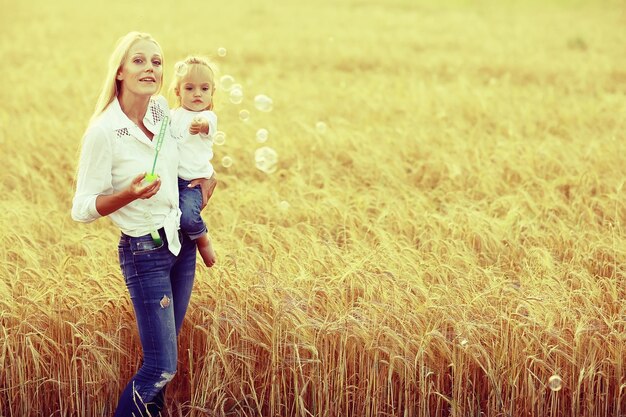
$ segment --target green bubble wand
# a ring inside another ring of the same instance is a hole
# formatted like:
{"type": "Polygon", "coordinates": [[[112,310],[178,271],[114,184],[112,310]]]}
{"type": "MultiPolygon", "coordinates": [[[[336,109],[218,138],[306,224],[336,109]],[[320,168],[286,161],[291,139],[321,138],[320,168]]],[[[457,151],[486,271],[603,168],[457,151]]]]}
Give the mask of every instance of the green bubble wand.
{"type": "MultiPolygon", "coordinates": [[[[147,183],[149,183],[157,179],[158,175],[155,172],[156,165],[158,156],[162,145],[169,119],[169,116],[164,116],[161,126],[160,130],[157,136],[155,148],[155,155],[154,159],[151,173],[147,174],[144,179],[147,183]]],[[[154,230],[150,232],[151,237],[152,235],[153,240],[156,245],[162,245],[162,240],[157,230],[154,230]]],[[[152,219],[152,214],[149,212],[146,213],[146,218],[151,221],[152,219]]]]}
{"type": "Polygon", "coordinates": [[[158,156],[162,145],[169,118],[168,116],[164,116],[161,126],[160,130],[157,136],[155,148],[155,155],[151,173],[146,175],[144,179],[147,182],[151,182],[155,180],[158,176],[155,172],[156,165],[158,156]]]}

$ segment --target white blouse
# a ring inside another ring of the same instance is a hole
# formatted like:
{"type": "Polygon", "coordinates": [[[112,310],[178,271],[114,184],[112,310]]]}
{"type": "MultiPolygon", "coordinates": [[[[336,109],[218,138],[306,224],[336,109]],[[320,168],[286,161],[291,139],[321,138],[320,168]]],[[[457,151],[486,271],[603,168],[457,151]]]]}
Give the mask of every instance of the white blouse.
{"type": "MultiPolygon", "coordinates": [[[[75,195],[73,199],[72,218],[80,222],[90,222],[102,217],[96,210],[96,199],[98,195],[109,195],[127,188],[135,177],[144,172],[151,173],[154,160],[156,140],[164,116],[169,114],[169,107],[165,98],[161,96],[155,96],[150,100],[147,112],[143,120],[145,127],[154,134],[154,142],[148,138],[142,130],[126,116],[116,98],[90,125],[83,138],[75,195]]],[[[177,181],[179,157],[176,141],[172,138],[170,130],[167,128],[158,157],[155,169],[161,180],[161,187],[155,195],[148,199],[137,199],[108,215],[114,224],[118,226],[124,234],[135,237],[144,235],[163,227],[169,244],[169,249],[175,256],[180,252],[181,244],[177,232],[180,222],[179,198],[177,181]]]]}
{"type": "Polygon", "coordinates": [[[188,181],[199,178],[209,178],[214,174],[214,169],[210,161],[213,157],[213,142],[212,138],[217,130],[217,117],[215,113],[207,110],[198,112],[190,111],[180,107],[171,110],[171,126],[172,136],[177,140],[180,159],[179,164],[179,177],[188,181]],[[204,118],[208,121],[209,127],[209,135],[200,134],[192,135],[189,132],[189,127],[192,121],[196,117],[204,118]]]}

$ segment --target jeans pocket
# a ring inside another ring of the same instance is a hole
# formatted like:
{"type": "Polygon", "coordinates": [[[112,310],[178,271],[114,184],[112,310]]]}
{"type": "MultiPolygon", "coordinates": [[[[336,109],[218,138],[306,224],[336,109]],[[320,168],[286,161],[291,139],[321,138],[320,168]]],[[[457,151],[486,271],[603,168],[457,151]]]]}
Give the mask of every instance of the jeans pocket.
{"type": "Polygon", "coordinates": [[[131,251],[134,256],[152,253],[157,251],[164,247],[164,239],[161,239],[159,243],[155,242],[149,234],[148,236],[144,236],[131,240],[131,251]]]}

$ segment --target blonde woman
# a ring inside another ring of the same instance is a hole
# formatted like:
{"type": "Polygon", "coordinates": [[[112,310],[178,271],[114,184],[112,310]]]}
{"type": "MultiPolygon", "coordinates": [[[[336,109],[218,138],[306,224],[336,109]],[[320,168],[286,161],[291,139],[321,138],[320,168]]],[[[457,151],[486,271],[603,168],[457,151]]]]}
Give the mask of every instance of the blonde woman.
{"type": "MultiPolygon", "coordinates": [[[[119,261],[133,305],[143,352],[142,364],[125,388],[118,402],[115,417],[158,415],[164,404],[164,388],[175,376],[177,364],[177,339],[188,305],[195,275],[196,243],[179,232],[178,157],[177,146],[167,127],[155,169],[159,177],[151,182],[145,181],[146,172],[152,168],[155,152],[155,139],[169,110],[166,99],[157,95],[161,89],[163,77],[163,57],[160,45],[148,34],[131,32],[119,40],[109,60],[109,72],[83,140],[72,210],[73,219],[80,222],[90,222],[106,215],[122,230],[119,245],[119,261]]],[[[211,195],[216,183],[212,177],[195,179],[190,185],[202,187],[203,207],[211,195]]]]}

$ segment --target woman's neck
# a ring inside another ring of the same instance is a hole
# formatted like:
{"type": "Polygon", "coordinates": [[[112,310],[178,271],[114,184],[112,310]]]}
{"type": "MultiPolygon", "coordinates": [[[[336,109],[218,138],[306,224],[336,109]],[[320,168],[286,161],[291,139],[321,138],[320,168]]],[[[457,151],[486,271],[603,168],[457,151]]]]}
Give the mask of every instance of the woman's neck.
{"type": "Polygon", "coordinates": [[[122,110],[130,120],[139,126],[143,125],[143,119],[147,111],[150,98],[150,96],[140,96],[130,93],[124,93],[123,89],[118,96],[119,103],[122,110]]]}

